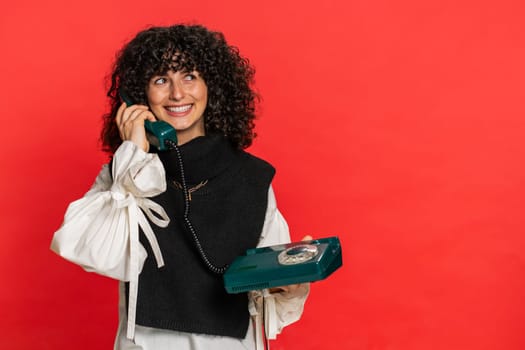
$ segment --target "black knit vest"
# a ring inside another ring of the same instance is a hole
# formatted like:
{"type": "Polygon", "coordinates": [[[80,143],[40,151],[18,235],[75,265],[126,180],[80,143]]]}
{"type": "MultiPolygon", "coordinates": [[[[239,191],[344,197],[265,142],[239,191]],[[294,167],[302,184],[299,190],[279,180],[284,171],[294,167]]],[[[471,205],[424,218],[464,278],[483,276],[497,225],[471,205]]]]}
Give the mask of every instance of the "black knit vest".
{"type": "MultiPolygon", "coordinates": [[[[149,245],[141,233],[141,241],[148,253],[139,281],[136,321],[137,325],[188,332],[244,338],[249,324],[248,300],[246,293],[236,294],[227,294],[223,285],[222,275],[211,272],[197,251],[195,242],[183,220],[184,200],[181,188],[182,179],[176,151],[158,152],[166,171],[168,187],[166,191],[153,199],[165,209],[170,219],[169,227],[161,228],[151,224],[159,243],[165,262],[165,267],[158,268],[149,245]]],[[[274,174],[273,166],[243,151],[234,149],[226,139],[220,136],[206,136],[197,138],[179,148],[183,160],[184,176],[190,192],[189,218],[210,261],[216,266],[220,267],[231,263],[234,258],[257,245],[263,226],[267,205],[268,189],[274,174]]]]}

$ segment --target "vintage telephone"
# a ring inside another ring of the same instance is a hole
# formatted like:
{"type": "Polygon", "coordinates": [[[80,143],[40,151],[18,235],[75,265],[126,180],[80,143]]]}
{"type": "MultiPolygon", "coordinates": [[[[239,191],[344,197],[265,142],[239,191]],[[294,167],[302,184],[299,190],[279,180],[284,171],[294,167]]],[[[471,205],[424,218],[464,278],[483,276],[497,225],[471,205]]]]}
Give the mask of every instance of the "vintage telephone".
{"type": "Polygon", "coordinates": [[[227,292],[234,294],[248,291],[322,280],[328,277],[342,265],[342,254],[341,245],[337,236],[297,242],[247,250],[246,254],[236,258],[223,276],[224,284],[227,292]]]}
{"type": "MultiPolygon", "coordinates": [[[[160,121],[152,122],[148,120],[144,120],[145,128],[147,132],[148,141],[158,149],[158,150],[163,151],[167,149],[166,141],[169,140],[176,144],[177,144],[177,139],[176,130],[170,125],[164,121],[160,121]]],[[[128,107],[133,105],[134,103],[127,93],[123,89],[119,89],[119,95],[123,102],[125,102],[128,107]]]]}

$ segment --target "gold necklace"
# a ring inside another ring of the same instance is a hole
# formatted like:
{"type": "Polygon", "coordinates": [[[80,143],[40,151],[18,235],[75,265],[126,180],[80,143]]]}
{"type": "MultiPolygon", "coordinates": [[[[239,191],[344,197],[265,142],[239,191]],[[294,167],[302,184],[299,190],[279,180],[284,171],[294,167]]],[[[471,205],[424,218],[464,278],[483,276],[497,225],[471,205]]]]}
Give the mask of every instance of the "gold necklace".
{"type": "MultiPolygon", "coordinates": [[[[195,186],[188,189],[188,198],[190,202],[192,199],[192,193],[196,191],[205,186],[208,182],[208,180],[204,180],[195,186]]],[[[182,184],[181,184],[175,180],[172,180],[172,182],[176,188],[182,190],[183,188],[182,184]]]]}

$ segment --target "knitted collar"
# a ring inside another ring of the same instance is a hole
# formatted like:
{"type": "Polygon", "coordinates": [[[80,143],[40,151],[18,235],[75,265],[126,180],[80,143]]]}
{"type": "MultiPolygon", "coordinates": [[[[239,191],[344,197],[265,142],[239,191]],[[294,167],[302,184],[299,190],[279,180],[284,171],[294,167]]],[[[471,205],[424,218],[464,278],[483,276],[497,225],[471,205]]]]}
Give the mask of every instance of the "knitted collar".
{"type": "MultiPolygon", "coordinates": [[[[218,135],[206,135],[194,139],[183,145],[179,146],[183,164],[185,178],[187,183],[192,184],[211,179],[227,169],[234,159],[238,152],[225,137],[218,135]]],[[[158,152],[159,157],[163,164],[169,179],[181,180],[181,171],[176,150],[170,150],[166,151],[158,152]]]]}

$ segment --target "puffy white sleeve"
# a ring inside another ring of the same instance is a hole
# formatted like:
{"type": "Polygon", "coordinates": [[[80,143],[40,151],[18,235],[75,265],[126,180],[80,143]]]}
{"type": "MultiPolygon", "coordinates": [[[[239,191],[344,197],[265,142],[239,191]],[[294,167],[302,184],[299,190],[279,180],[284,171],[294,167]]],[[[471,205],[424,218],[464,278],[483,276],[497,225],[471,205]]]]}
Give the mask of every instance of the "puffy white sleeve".
{"type": "Polygon", "coordinates": [[[64,258],[83,267],[87,271],[94,272],[123,281],[130,281],[128,337],[132,338],[134,334],[134,319],[139,275],[147,255],[146,250],[139,241],[139,226],[150,243],[155,258],[159,267],[164,264],[159,245],[146,216],[156,225],[163,227],[168,225],[169,219],[163,208],[148,198],[160,194],[166,190],[165,172],[162,163],[156,154],[148,154],[131,142],[126,140],[115,152],[110,173],[108,165],[104,165],[91,188],[82,198],[71,203],[66,212],[63,223],[55,233],[50,248],[64,258]]]}
{"type": "MultiPolygon", "coordinates": [[[[292,292],[288,292],[270,293],[268,289],[261,291],[253,291],[249,293],[249,306],[250,312],[255,318],[257,330],[261,329],[260,325],[264,320],[267,339],[275,339],[281,332],[284,327],[300,319],[309,291],[309,284],[305,283],[292,292]],[[261,319],[264,313],[265,319],[261,319]]],[[[289,243],[290,239],[289,228],[284,218],[277,208],[274,192],[270,185],[268,196],[268,203],[264,225],[258,247],[262,247],[281,244],[289,243]]],[[[261,331],[256,333],[258,347],[262,348],[263,341],[261,331]]]]}

